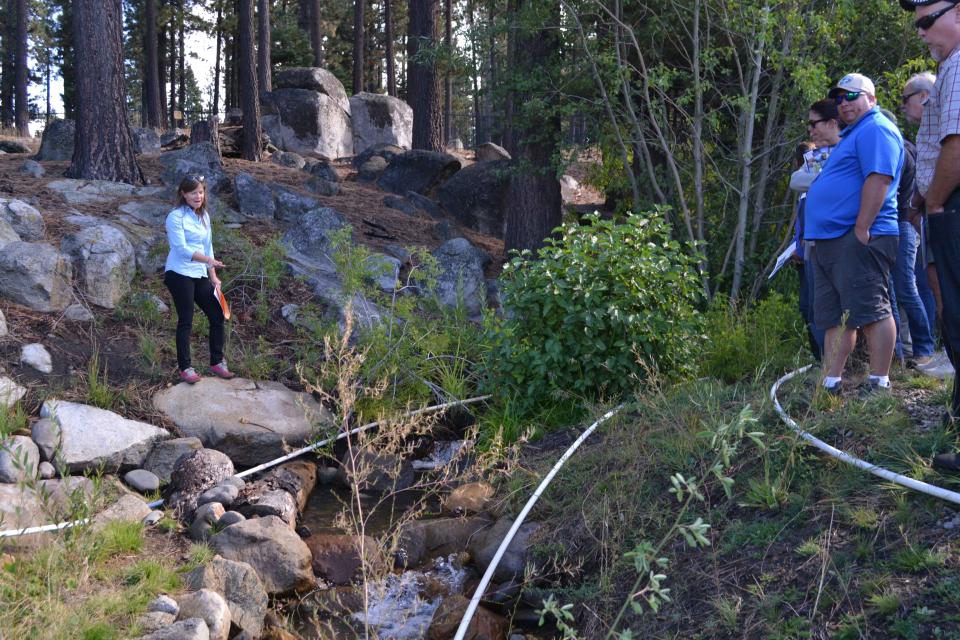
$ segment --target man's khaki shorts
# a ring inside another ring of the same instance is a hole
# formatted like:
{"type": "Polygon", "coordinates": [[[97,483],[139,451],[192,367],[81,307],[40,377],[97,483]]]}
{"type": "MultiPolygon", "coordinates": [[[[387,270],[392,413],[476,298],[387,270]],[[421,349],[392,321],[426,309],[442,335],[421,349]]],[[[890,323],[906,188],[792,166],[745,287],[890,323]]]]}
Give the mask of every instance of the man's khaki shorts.
{"type": "Polygon", "coordinates": [[[852,229],[840,237],[827,240],[816,240],[813,244],[811,262],[814,269],[814,323],[823,330],[839,326],[846,313],[845,327],[858,328],[882,320],[891,315],[890,292],[890,272],[895,262],[898,250],[898,236],[871,237],[868,245],[861,244],[852,229]]]}

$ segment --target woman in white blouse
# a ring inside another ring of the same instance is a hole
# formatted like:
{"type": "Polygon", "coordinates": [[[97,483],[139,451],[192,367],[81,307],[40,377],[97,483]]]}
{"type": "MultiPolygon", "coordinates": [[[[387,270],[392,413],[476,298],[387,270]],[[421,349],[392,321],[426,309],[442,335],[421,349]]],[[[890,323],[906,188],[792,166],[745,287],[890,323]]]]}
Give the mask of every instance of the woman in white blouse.
{"type": "Polygon", "coordinates": [[[205,184],[202,176],[186,176],[179,185],[176,206],[168,215],[165,224],[170,251],[166,259],[164,281],[172,296],[178,317],[176,341],[179,376],[182,381],[193,384],[202,378],[191,365],[190,340],[195,302],[209,319],[210,372],[226,380],[235,376],[228,368],[224,355],[224,314],[215,295],[221,284],[215,269],[224,265],[214,257],[210,219],[206,206],[205,184]]]}

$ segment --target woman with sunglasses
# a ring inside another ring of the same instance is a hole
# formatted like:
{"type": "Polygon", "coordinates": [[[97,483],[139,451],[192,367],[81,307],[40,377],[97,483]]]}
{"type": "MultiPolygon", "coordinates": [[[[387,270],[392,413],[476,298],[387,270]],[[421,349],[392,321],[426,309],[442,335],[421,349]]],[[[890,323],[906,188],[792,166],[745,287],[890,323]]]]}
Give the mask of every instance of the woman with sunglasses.
{"type": "Polygon", "coordinates": [[[224,315],[215,293],[221,283],[215,270],[225,265],[214,257],[210,218],[206,203],[205,183],[202,176],[186,176],[178,186],[176,206],[167,216],[165,225],[170,250],[166,260],[164,282],[172,296],[178,317],[176,339],[179,379],[191,385],[202,378],[191,365],[190,340],[195,303],[204,312],[209,323],[210,372],[221,378],[229,379],[234,377],[224,358],[224,315]]]}
{"type": "Polygon", "coordinates": [[[833,100],[822,100],[810,105],[807,123],[807,131],[813,148],[806,151],[800,160],[801,166],[791,175],[790,188],[801,194],[798,201],[795,228],[796,256],[801,261],[800,272],[800,300],[801,314],[807,322],[812,351],[817,361],[821,361],[824,345],[825,332],[814,323],[813,316],[814,301],[813,280],[813,268],[807,263],[808,253],[804,251],[803,243],[806,193],[814,179],[819,175],[833,148],[839,141],[840,128],[836,106],[833,100]]]}

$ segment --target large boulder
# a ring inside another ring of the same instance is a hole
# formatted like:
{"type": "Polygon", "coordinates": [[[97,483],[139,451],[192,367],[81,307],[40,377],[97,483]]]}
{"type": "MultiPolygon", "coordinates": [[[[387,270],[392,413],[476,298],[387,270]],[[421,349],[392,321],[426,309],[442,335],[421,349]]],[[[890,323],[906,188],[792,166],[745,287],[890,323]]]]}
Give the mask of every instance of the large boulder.
{"type": "Polygon", "coordinates": [[[438,192],[440,204],[464,226],[490,236],[503,237],[505,220],[504,198],[509,182],[509,162],[505,161],[476,162],[458,172],[440,186],[438,192]]]}
{"type": "Polygon", "coordinates": [[[185,620],[180,620],[169,626],[139,637],[137,640],[210,640],[210,634],[207,625],[203,619],[197,618],[192,618],[185,620]]]}
{"type": "Polygon", "coordinates": [[[512,160],[510,153],[502,147],[492,142],[487,142],[478,146],[476,152],[476,162],[482,162],[508,160],[512,160]]]}
{"type": "Polygon", "coordinates": [[[228,640],[231,624],[231,612],[225,599],[218,592],[204,588],[178,596],[178,603],[180,610],[178,615],[179,619],[184,620],[199,618],[205,622],[209,632],[209,640],[228,640]]]}
{"type": "Polygon", "coordinates": [[[191,437],[166,440],[155,443],[143,465],[143,469],[155,474],[163,484],[171,482],[171,475],[176,464],[179,459],[203,448],[202,442],[197,438],[191,437]]]}
{"type": "Polygon", "coordinates": [[[8,223],[21,239],[32,242],[41,241],[45,238],[45,224],[41,213],[34,207],[19,200],[11,200],[0,198],[0,219],[8,223]]]}
{"type": "MultiPolygon", "coordinates": [[[[539,523],[533,522],[528,522],[521,525],[505,552],[493,574],[493,581],[502,582],[523,576],[530,553],[534,535],[540,527],[539,523]]],[[[500,519],[491,527],[472,539],[469,546],[469,551],[480,571],[486,571],[493,559],[500,545],[505,538],[513,523],[511,518],[506,517],[500,519]]]]}
{"type": "Polygon", "coordinates": [[[313,572],[318,576],[335,585],[348,585],[361,566],[365,557],[368,564],[376,564],[378,557],[378,547],[376,541],[368,536],[331,534],[316,534],[306,539],[305,543],[311,551],[313,572]]]}
{"type": "Polygon", "coordinates": [[[489,256],[475,247],[465,238],[454,238],[444,243],[432,252],[437,261],[440,272],[437,278],[434,292],[442,304],[451,307],[462,306],[470,317],[475,317],[480,314],[486,303],[486,282],[483,269],[490,260],[489,256]]]}
{"type": "Polygon", "coordinates": [[[262,127],[276,146],[286,151],[292,151],[302,155],[317,155],[330,159],[351,155],[353,151],[353,146],[350,117],[350,104],[343,86],[331,72],[321,68],[291,68],[277,72],[273,78],[273,90],[266,99],[268,114],[261,118],[262,127]]]}
{"type": "Polygon", "coordinates": [[[136,127],[131,127],[131,133],[134,145],[134,150],[136,154],[142,154],[151,155],[160,153],[161,149],[160,138],[156,131],[150,128],[136,127]]]}
{"type": "Polygon", "coordinates": [[[119,198],[142,197],[164,197],[170,193],[164,187],[148,186],[135,186],[128,183],[100,180],[68,179],[64,178],[47,183],[46,188],[57,193],[69,204],[76,205],[97,205],[108,204],[119,198]]]}
{"type": "Polygon", "coordinates": [[[71,282],[72,278],[72,269],[69,258],[50,245],[43,243],[12,242],[0,249],[0,296],[34,310],[43,312],[64,311],[72,302],[71,282]]]}
{"type": "Polygon", "coordinates": [[[466,517],[464,518],[445,518],[408,522],[402,526],[398,539],[398,551],[406,566],[416,566],[432,558],[462,551],[467,549],[472,539],[490,526],[490,520],[478,517],[466,517]]]}
{"type": "Polygon", "coordinates": [[[14,435],[0,442],[0,483],[16,483],[25,480],[32,480],[37,478],[40,461],[40,453],[38,448],[31,438],[26,436],[14,435]]]}
{"type": "MultiPolygon", "coordinates": [[[[435,612],[426,635],[426,640],[446,640],[453,637],[466,613],[470,600],[458,593],[445,597],[435,612]]],[[[506,618],[490,611],[481,606],[477,608],[464,636],[464,640],[506,640],[510,625],[506,618]]]]}
{"type": "Polygon", "coordinates": [[[92,303],[111,310],[129,290],[136,268],[135,250],[125,234],[114,226],[103,224],[84,228],[77,232],[65,235],[61,242],[61,251],[70,257],[79,283],[92,303]]]}
{"type": "Polygon", "coordinates": [[[301,228],[309,224],[301,219],[308,212],[320,206],[319,202],[311,197],[303,195],[291,189],[273,184],[271,188],[274,198],[275,207],[274,216],[281,221],[295,223],[301,228]]]}
{"type": "Polygon", "coordinates": [[[445,153],[417,149],[394,156],[378,181],[378,185],[385,190],[399,194],[404,194],[411,190],[427,196],[438,185],[460,170],[461,162],[453,156],[445,153]]]}
{"type": "MultiPolygon", "coordinates": [[[[78,504],[82,504],[93,495],[93,481],[85,477],[67,477],[60,480],[40,480],[36,486],[21,484],[10,484],[0,483],[0,519],[4,530],[19,529],[57,522],[77,514],[70,512],[78,504]]],[[[13,539],[16,544],[33,545],[43,541],[42,535],[29,535],[13,539]]]]}
{"type": "Polygon", "coordinates": [[[222,192],[230,187],[230,179],[223,170],[221,158],[213,144],[209,142],[192,144],[177,150],[164,153],[159,156],[161,164],[164,170],[160,179],[169,187],[177,188],[185,177],[189,175],[203,177],[208,189],[214,192],[222,192]]]}
{"type": "Polygon", "coordinates": [[[16,153],[30,153],[31,149],[25,144],[16,140],[0,140],[0,151],[13,154],[16,153]]]}
{"type": "MultiPolygon", "coordinates": [[[[165,213],[158,215],[161,210],[158,202],[146,201],[132,201],[118,207],[123,213],[107,220],[91,216],[74,214],[66,217],[65,221],[80,227],[96,227],[105,224],[118,229],[127,239],[133,248],[136,268],[145,274],[154,273],[162,269],[165,263],[167,243],[164,228],[165,213]],[[145,218],[149,216],[154,216],[154,221],[144,221],[141,216],[145,218]]],[[[164,204],[165,209],[169,212],[169,205],[164,204]]]]}
{"type": "Polygon", "coordinates": [[[263,624],[268,605],[268,595],[256,571],[248,563],[229,560],[220,556],[215,556],[212,561],[193,570],[184,577],[184,585],[191,590],[209,589],[222,594],[230,611],[232,624],[251,638],[259,638],[263,629],[263,624]]]}
{"type": "Polygon", "coordinates": [[[40,148],[35,157],[36,160],[57,161],[68,161],[72,160],[74,150],[75,130],[75,122],[71,120],[54,120],[47,124],[43,132],[40,148]]]}
{"type": "Polygon", "coordinates": [[[313,399],[310,394],[293,391],[281,384],[268,381],[255,381],[238,378],[227,380],[206,376],[195,385],[180,384],[161,391],[154,398],[154,406],[172,420],[185,436],[197,437],[208,447],[223,451],[239,466],[253,466],[288,453],[288,446],[301,446],[313,436],[317,424],[329,424],[332,420],[329,412],[313,399]]]}
{"type": "Polygon", "coordinates": [[[234,179],[234,193],[242,214],[250,217],[262,219],[273,219],[276,209],[273,193],[268,184],[259,181],[249,174],[244,172],[239,172],[234,179]]]}
{"type": "Polygon", "coordinates": [[[412,141],[413,110],[407,103],[395,97],[379,94],[361,92],[350,97],[350,104],[353,136],[354,154],[358,154],[377,144],[389,144],[409,149],[412,141]]]}
{"type": "MultiPolygon", "coordinates": [[[[20,385],[11,378],[4,376],[0,376],[0,410],[11,407],[23,397],[27,392],[26,388],[20,385]]],[[[0,324],[5,326],[5,322],[0,318],[0,324]]],[[[0,336],[5,335],[6,331],[2,331],[0,336]]]]}
{"type": "Polygon", "coordinates": [[[287,231],[283,238],[283,244],[299,252],[308,258],[322,264],[329,262],[331,249],[330,238],[331,234],[347,226],[346,217],[330,207],[318,207],[304,214],[300,225],[287,231]]]}
{"type": "Polygon", "coordinates": [[[53,462],[64,471],[78,472],[98,469],[102,466],[109,470],[140,467],[156,441],[169,438],[168,432],[161,428],[145,423],[128,419],[110,411],[87,405],[65,401],[47,400],[41,408],[41,419],[32,426],[32,435],[46,460],[53,462]]]}
{"type": "Polygon", "coordinates": [[[300,537],[285,523],[277,517],[270,516],[247,520],[233,524],[210,538],[209,544],[215,551],[226,559],[249,564],[258,574],[268,594],[278,594],[307,591],[315,586],[311,563],[312,558],[310,550],[300,537]]]}
{"type": "Polygon", "coordinates": [[[13,242],[21,241],[21,237],[17,233],[7,221],[0,219],[0,249],[13,242]]]}
{"type": "Polygon", "coordinates": [[[201,495],[206,491],[234,475],[234,465],[228,456],[219,451],[211,449],[201,449],[178,458],[171,475],[169,505],[183,521],[188,521],[192,519],[201,495]]]}

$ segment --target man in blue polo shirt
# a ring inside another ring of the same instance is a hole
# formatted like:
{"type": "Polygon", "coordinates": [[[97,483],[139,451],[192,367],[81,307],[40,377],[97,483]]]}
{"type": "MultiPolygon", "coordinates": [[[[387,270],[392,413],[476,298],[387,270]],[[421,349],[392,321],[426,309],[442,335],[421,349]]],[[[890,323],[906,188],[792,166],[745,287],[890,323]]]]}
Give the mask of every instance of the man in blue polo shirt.
{"type": "Polygon", "coordinates": [[[837,102],[840,118],[846,125],[840,141],[808,191],[806,209],[805,244],[813,247],[811,260],[814,270],[815,305],[814,312],[816,325],[826,328],[823,385],[832,393],[839,393],[842,374],[847,359],[855,346],[857,328],[864,330],[870,355],[869,388],[889,388],[889,372],[896,340],[896,329],[890,306],[889,275],[898,251],[898,218],[897,193],[904,160],[903,138],[895,125],[882,115],[877,107],[873,81],[860,74],[847,74],[828,95],[837,102]]]}

